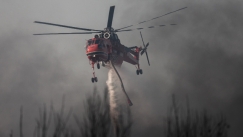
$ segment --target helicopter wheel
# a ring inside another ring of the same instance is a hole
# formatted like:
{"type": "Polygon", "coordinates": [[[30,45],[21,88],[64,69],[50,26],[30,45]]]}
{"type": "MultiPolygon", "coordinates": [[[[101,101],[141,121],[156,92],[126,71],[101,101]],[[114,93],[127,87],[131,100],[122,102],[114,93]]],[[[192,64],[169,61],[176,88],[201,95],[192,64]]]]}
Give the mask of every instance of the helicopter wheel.
{"type": "Polygon", "coordinates": [[[140,74],[143,74],[143,72],[141,68],[139,71],[140,74]]]}
{"type": "Polygon", "coordinates": [[[101,64],[97,63],[97,68],[100,69],[100,65],[101,64]]]}
{"type": "Polygon", "coordinates": [[[98,80],[96,76],[94,79],[95,82],[98,82],[98,80]]]}
{"type": "Polygon", "coordinates": [[[91,78],[92,83],[94,83],[95,79],[93,78],[91,78]]]}
{"type": "Polygon", "coordinates": [[[139,75],[139,70],[136,70],[137,75],[139,75]]]}

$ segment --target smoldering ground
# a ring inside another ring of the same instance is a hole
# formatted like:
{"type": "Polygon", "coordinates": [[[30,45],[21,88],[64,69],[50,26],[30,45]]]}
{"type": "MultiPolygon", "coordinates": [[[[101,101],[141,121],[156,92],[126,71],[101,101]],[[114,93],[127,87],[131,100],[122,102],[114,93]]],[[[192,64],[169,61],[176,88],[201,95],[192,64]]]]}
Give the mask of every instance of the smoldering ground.
{"type": "MultiPolygon", "coordinates": [[[[67,3],[58,1],[53,8],[54,2],[26,2],[4,1],[1,5],[1,31],[0,36],[1,50],[0,57],[1,102],[0,123],[1,134],[6,136],[12,128],[17,133],[19,110],[20,105],[24,105],[24,133],[30,136],[32,135],[32,128],[39,106],[52,100],[58,108],[62,95],[66,93],[68,106],[76,107],[78,112],[82,112],[81,106],[86,92],[93,89],[90,79],[92,72],[84,54],[83,46],[85,42],[92,35],[70,36],[35,37],[30,34],[38,32],[47,32],[70,31],[65,29],[33,24],[34,20],[48,21],[50,22],[98,29],[104,27],[107,19],[109,6],[116,5],[113,24],[114,28],[118,28],[152,18],[187,5],[187,9],[144,24],[139,27],[174,23],[178,26],[168,26],[157,29],[148,29],[142,31],[145,42],[151,42],[148,51],[151,64],[149,68],[144,56],[141,57],[141,64],[144,74],[136,77],[135,68],[124,63],[120,71],[126,88],[134,104],[132,111],[134,121],[132,135],[137,136],[157,136],[162,134],[163,118],[171,101],[171,94],[175,93],[183,105],[185,95],[188,95],[193,108],[201,109],[205,108],[213,113],[221,112],[227,116],[230,126],[230,136],[242,136],[241,126],[243,122],[242,115],[242,81],[243,77],[242,70],[243,66],[242,59],[243,55],[242,38],[242,2],[236,0],[230,1],[191,1],[187,0],[183,1],[135,1],[112,2],[91,4],[87,2],[75,1],[67,3]],[[96,10],[87,13],[87,8],[96,10]]],[[[142,45],[139,32],[118,33],[121,43],[127,46],[142,45]]],[[[97,71],[99,79],[98,85],[103,89],[107,76],[107,70],[103,69],[97,71]]]]}

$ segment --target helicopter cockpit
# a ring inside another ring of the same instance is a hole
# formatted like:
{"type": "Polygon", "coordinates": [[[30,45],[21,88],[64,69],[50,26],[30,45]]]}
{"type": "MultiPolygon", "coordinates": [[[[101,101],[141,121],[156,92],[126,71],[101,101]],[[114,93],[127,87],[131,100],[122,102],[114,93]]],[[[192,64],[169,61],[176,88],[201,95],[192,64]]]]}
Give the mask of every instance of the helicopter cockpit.
{"type": "Polygon", "coordinates": [[[95,44],[102,44],[103,42],[103,40],[99,39],[89,39],[86,44],[86,46],[89,46],[95,44]]]}

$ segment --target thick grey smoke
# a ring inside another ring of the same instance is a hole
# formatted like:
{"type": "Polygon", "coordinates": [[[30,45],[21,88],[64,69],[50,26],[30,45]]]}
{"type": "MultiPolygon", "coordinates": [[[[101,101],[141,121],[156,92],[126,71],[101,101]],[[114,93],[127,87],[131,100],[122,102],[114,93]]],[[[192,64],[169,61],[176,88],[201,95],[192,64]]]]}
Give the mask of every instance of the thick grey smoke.
{"type": "MultiPolygon", "coordinates": [[[[242,102],[243,98],[243,75],[242,71],[243,67],[242,25],[243,3],[239,0],[217,0],[213,1],[207,0],[202,1],[188,0],[155,0],[99,1],[93,2],[76,0],[72,1],[48,0],[37,1],[17,0],[8,1],[1,1],[0,10],[0,82],[0,136],[7,136],[13,128],[14,136],[18,136],[19,107],[24,105],[24,135],[32,136],[35,119],[38,115],[38,107],[53,100],[56,109],[60,108],[61,97],[65,93],[67,106],[73,106],[78,113],[83,113],[81,108],[85,93],[92,90],[93,86],[90,80],[92,73],[91,67],[88,63],[83,46],[86,40],[92,37],[92,35],[80,35],[36,37],[32,36],[33,33],[50,32],[74,32],[76,31],[56,27],[33,24],[33,21],[37,20],[88,28],[101,29],[106,26],[109,6],[116,5],[113,23],[114,28],[119,28],[158,16],[171,11],[187,6],[187,9],[141,25],[136,27],[148,27],[148,26],[174,23],[178,26],[166,26],[159,29],[152,29],[142,30],[144,41],[150,43],[148,50],[151,66],[149,67],[143,55],[140,61],[144,74],[136,76],[136,68],[127,63],[123,63],[120,73],[127,91],[133,102],[132,111],[134,120],[132,136],[158,136],[162,135],[163,118],[166,114],[167,108],[171,101],[171,94],[175,93],[183,106],[184,98],[187,94],[193,107],[199,109],[205,108],[213,113],[221,112],[226,115],[231,126],[230,131],[230,136],[241,137],[243,133],[241,129],[243,118],[242,102]]],[[[124,32],[118,34],[122,44],[129,46],[142,45],[138,31],[124,32]]],[[[100,90],[104,89],[108,71],[102,68],[96,72],[99,81],[97,85],[100,90]]]]}
{"type": "MultiPolygon", "coordinates": [[[[141,56],[141,66],[144,71],[144,75],[139,80],[132,78],[126,78],[128,82],[128,88],[133,91],[131,99],[134,101],[134,105],[139,105],[139,109],[132,109],[137,113],[145,114],[137,118],[141,123],[148,123],[139,125],[147,125],[152,129],[145,134],[160,134],[158,128],[163,122],[161,115],[166,115],[167,107],[171,101],[170,93],[175,93],[181,101],[181,107],[184,103],[184,99],[187,94],[193,107],[200,110],[204,108],[208,110],[212,113],[217,113],[221,112],[226,115],[231,125],[230,136],[241,136],[243,133],[239,129],[243,120],[240,116],[243,112],[241,108],[243,94],[241,92],[243,88],[241,82],[243,77],[242,72],[242,59],[243,55],[242,38],[242,6],[242,2],[238,1],[189,1],[170,3],[169,1],[165,2],[158,2],[147,6],[154,5],[146,13],[141,11],[143,13],[140,21],[146,20],[144,16],[148,17],[162,14],[177,8],[187,6],[188,9],[163,18],[150,23],[153,25],[175,23],[179,25],[171,27],[167,26],[161,29],[147,30],[142,31],[145,41],[151,42],[148,51],[151,63],[150,67],[146,66],[146,59],[141,56]],[[149,117],[150,120],[144,120],[143,117],[149,117]],[[151,113],[142,113],[146,111],[151,113]]],[[[126,38],[130,42],[135,37],[127,34],[126,38]]],[[[130,12],[129,16],[134,16],[139,13],[130,12]]],[[[133,70],[127,75],[135,75],[135,70],[133,70]]],[[[139,41],[139,33],[137,33],[137,38],[139,41]]],[[[130,70],[129,65],[124,66],[130,70]]]]}

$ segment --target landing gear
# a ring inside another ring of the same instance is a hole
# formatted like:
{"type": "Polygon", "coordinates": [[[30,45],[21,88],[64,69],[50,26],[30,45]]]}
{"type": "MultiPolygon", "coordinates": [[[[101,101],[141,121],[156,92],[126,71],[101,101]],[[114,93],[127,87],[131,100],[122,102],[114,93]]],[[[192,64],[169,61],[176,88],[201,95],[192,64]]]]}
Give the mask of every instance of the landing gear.
{"type": "Polygon", "coordinates": [[[97,63],[97,68],[100,69],[100,65],[101,64],[97,63]]]}
{"type": "Polygon", "coordinates": [[[139,70],[136,70],[137,75],[142,74],[143,74],[143,73],[142,69],[137,69],[139,70]]]}
{"type": "MultiPolygon", "coordinates": [[[[98,78],[95,76],[94,65],[96,63],[92,62],[91,65],[92,65],[93,73],[93,77],[91,78],[91,82],[94,83],[94,82],[98,82],[98,78]]],[[[98,62],[97,64],[97,68],[99,69],[100,68],[100,64],[98,62]]]]}
{"type": "Polygon", "coordinates": [[[104,68],[105,66],[105,64],[103,60],[101,64],[104,68]]]}
{"type": "Polygon", "coordinates": [[[137,68],[136,73],[137,75],[142,74],[143,74],[143,72],[141,68],[140,70],[140,65],[138,63],[136,67],[137,68]]]}
{"type": "Polygon", "coordinates": [[[93,77],[95,78],[91,78],[91,82],[94,83],[94,82],[98,82],[98,81],[97,77],[93,77]]]}

